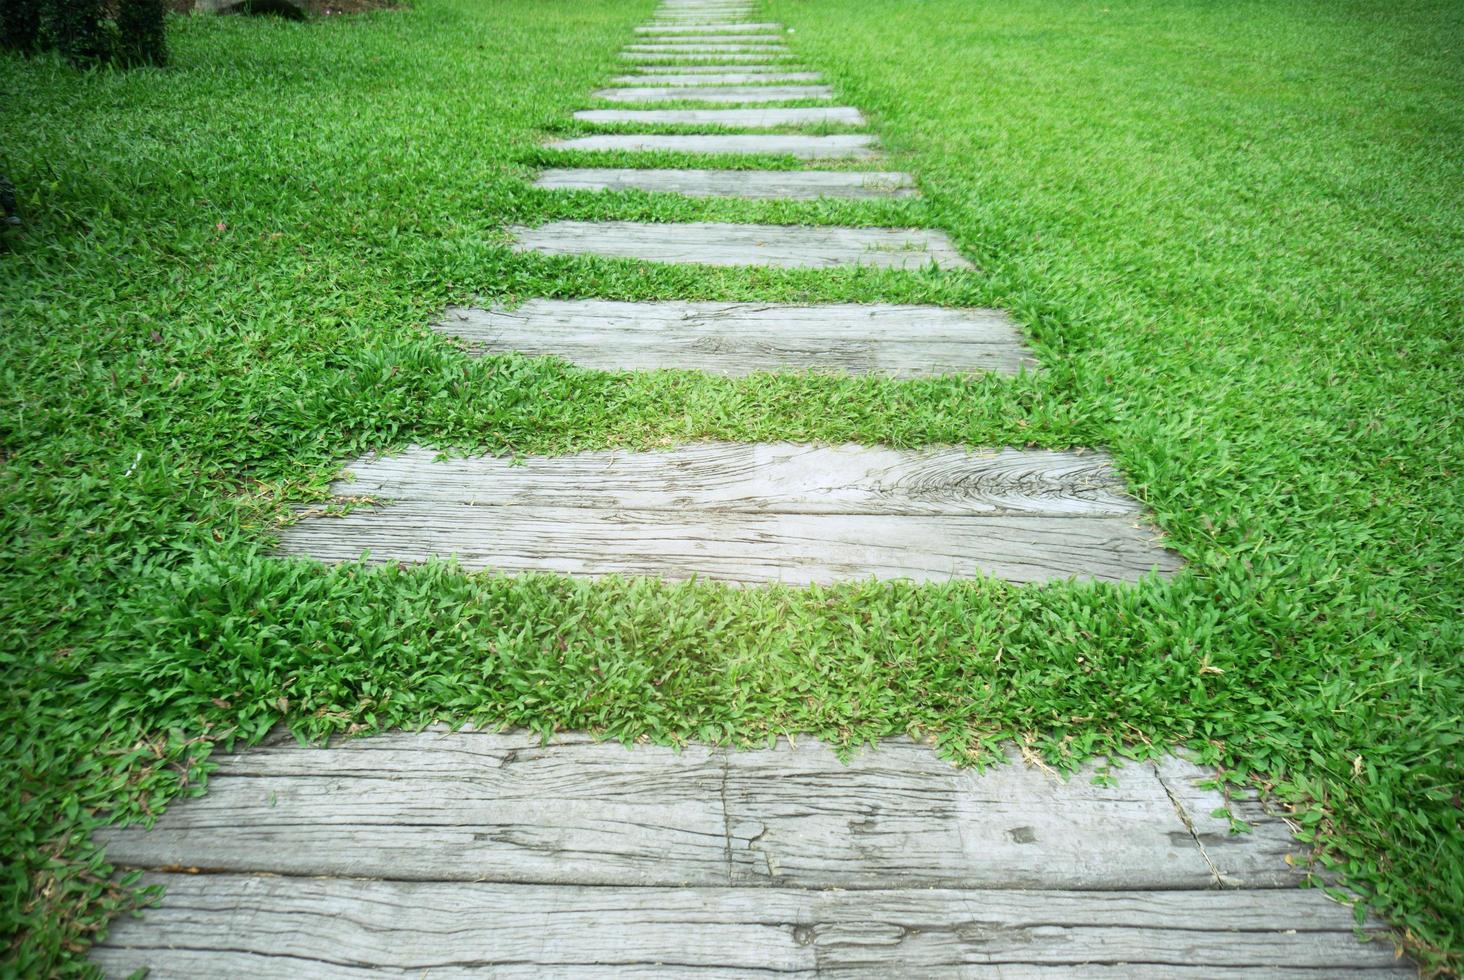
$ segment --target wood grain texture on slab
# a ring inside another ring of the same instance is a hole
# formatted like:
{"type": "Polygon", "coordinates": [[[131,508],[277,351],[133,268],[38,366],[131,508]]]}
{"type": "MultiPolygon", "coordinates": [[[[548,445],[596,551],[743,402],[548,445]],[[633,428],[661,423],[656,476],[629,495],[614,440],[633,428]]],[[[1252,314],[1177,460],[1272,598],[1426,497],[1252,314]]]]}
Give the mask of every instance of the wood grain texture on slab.
{"type": "Polygon", "coordinates": [[[972,269],[944,232],[932,229],[740,224],[721,222],[647,223],[620,221],[556,221],[535,227],[515,226],[509,228],[516,250],[552,255],[587,255],[657,262],[715,265],[750,265],[786,268],[826,268],[856,266],[890,269],[972,269]]]}
{"type": "MultiPolygon", "coordinates": [[[[938,758],[930,746],[895,737],[841,762],[832,747],[815,739],[780,740],[773,749],[739,750],[690,744],[678,751],[652,744],[628,747],[575,734],[556,735],[547,744],[531,733],[435,728],[302,747],[284,732],[247,751],[219,756],[205,796],[175,803],[151,828],[106,829],[96,835],[115,864],[136,868],[376,877],[417,880],[652,886],[742,885],[864,889],[949,887],[1214,890],[1218,884],[1151,764],[1133,764],[1118,770],[1113,786],[1095,785],[1093,764],[1064,779],[1016,761],[982,771],[960,770],[938,758]]],[[[1279,856],[1266,855],[1288,884],[1301,879],[1279,856]]],[[[1204,770],[1175,758],[1172,772],[1199,779],[1204,770]]],[[[1260,811],[1257,825],[1286,826],[1260,811]]],[[[1241,834],[1234,845],[1243,849],[1258,839],[1241,834]]]]}
{"type": "Polygon", "coordinates": [[[1252,977],[1286,976],[1269,971],[1316,970],[1355,977],[1408,975],[1387,944],[1358,942],[1347,910],[1317,893],[1003,891],[964,889],[821,891],[774,888],[623,888],[165,874],[146,876],[145,883],[165,885],[168,897],[141,919],[119,921],[91,955],[110,977],[151,966],[150,978],[257,975],[264,967],[302,977],[341,976],[344,969],[380,968],[434,978],[509,968],[560,976],[565,969],[622,973],[753,975],[768,972],[812,976],[1072,976],[1074,965],[1205,969],[1250,968],[1252,977]]]}
{"type": "Polygon", "coordinates": [[[281,531],[281,552],[329,561],[416,562],[451,556],[466,568],[504,572],[544,571],[586,576],[641,575],[677,580],[697,577],[743,584],[819,584],[867,578],[942,581],[985,574],[1021,583],[1072,577],[1133,582],[1152,572],[1173,573],[1180,564],[1142,524],[1137,503],[1126,496],[1102,455],[1009,450],[984,455],[957,449],[900,451],[854,446],[707,443],[648,453],[594,452],[562,457],[435,459],[431,450],[416,449],[395,457],[362,459],[348,469],[353,479],[332,485],[340,494],[379,501],[342,515],[311,512],[281,531]]]}
{"type": "MultiPolygon", "coordinates": [[[[118,921],[91,956],[110,977],[150,966],[153,976],[363,976],[365,971],[438,976],[563,974],[744,975],[773,971],[814,975],[1243,977],[1408,976],[1412,968],[1385,943],[1357,943],[1351,911],[1318,889],[1218,887],[1163,780],[1196,782],[1206,771],[1177,757],[1123,766],[1108,785],[1095,785],[1091,764],[1065,780],[1015,761],[982,771],[954,769],[925,745],[897,737],[840,761],[831,746],[807,738],[755,750],[600,743],[583,736],[434,728],[301,747],[283,730],[248,751],[219,756],[204,797],[175,801],[152,828],[110,829],[98,835],[117,865],[150,869],[146,881],[167,887],[162,903],[139,918],[118,921]]],[[[1285,827],[1257,806],[1255,819],[1285,827]]]]}
{"type": "Polygon", "coordinates": [[[473,354],[509,353],[560,356],[578,365],[600,370],[688,369],[739,377],[757,371],[805,370],[835,373],[876,374],[905,378],[988,371],[1010,374],[1036,367],[1015,324],[1001,311],[884,304],[840,304],[812,305],[688,302],[632,303],[592,300],[530,300],[515,308],[451,308],[434,329],[460,339],[473,354]]]}

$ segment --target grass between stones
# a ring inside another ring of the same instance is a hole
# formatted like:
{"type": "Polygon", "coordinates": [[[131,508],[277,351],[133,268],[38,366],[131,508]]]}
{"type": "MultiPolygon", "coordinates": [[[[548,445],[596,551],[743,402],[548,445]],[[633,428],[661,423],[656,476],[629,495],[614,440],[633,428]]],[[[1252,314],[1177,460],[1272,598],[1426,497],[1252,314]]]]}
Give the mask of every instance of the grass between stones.
{"type": "MultiPolygon", "coordinates": [[[[875,166],[917,173],[924,201],[810,203],[689,200],[640,193],[553,195],[528,188],[544,133],[579,132],[568,116],[624,66],[617,53],[651,5],[421,0],[415,10],[304,24],[236,18],[174,18],[169,70],[79,74],[48,60],[0,59],[0,166],[20,187],[28,223],[0,258],[0,573],[0,796],[8,963],[21,973],[75,972],[88,939],[133,898],[86,842],[97,820],[155,813],[173,796],[202,788],[200,765],[213,743],[249,742],[283,719],[306,737],[439,720],[594,730],[618,738],[757,740],[789,730],[855,743],[895,732],[924,732],[961,761],[1014,737],[1059,763],[1188,742],[1232,776],[1264,785],[1433,967],[1457,969],[1464,946],[1461,498],[1464,98],[1464,11],[1456,4],[1104,2],[771,3],[758,17],[787,21],[796,52],[866,114],[892,154],[875,166]],[[1126,587],[1065,584],[1019,589],[994,581],[798,590],[470,575],[451,566],[330,568],[267,557],[271,530],[294,503],[319,499],[337,466],[365,451],[417,443],[514,453],[659,446],[699,438],[1108,447],[1189,567],[1176,580],[1126,587]],[[468,360],[426,326],[444,307],[479,297],[923,302],[1006,307],[1027,326],[1044,371],[1014,380],[600,374],[513,356],[468,360]],[[981,271],[948,274],[695,269],[512,254],[500,229],[553,218],[905,224],[945,227],[981,271]]],[[[644,166],[634,155],[598,154],[586,166],[644,166]]]]}

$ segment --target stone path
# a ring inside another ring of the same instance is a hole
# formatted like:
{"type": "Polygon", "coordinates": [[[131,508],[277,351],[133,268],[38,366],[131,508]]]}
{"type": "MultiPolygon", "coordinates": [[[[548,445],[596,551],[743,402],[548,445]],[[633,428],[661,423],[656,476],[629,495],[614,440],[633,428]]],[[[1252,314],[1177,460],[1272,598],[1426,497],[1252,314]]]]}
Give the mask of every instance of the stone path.
{"type": "MultiPolygon", "coordinates": [[[[432,730],[301,748],[283,733],[247,753],[224,757],[203,798],[175,803],[156,826],[105,832],[110,859],[168,887],[161,907],[117,924],[92,957],[109,976],[210,977],[797,975],[1032,977],[1263,977],[1414,976],[1386,943],[1357,943],[1349,909],[1297,884],[1290,828],[1248,798],[1229,804],[1256,832],[1232,836],[1200,768],[1173,756],[1101,778],[1093,765],[1067,782],[1018,762],[978,774],[939,762],[931,747],[893,738],[845,763],[812,739],[755,751],[599,744],[586,736],[432,730]]],[[[985,573],[1020,582],[1071,577],[1122,582],[1178,570],[1103,453],[703,443],[655,453],[598,452],[558,458],[437,460],[429,447],[355,461],[335,492],[375,502],[343,516],[309,513],[283,533],[282,550],[325,560],[412,560],[451,554],[472,568],[709,577],[740,584],[828,582],[870,577],[936,580],[985,573]]],[[[567,158],[536,181],[553,192],[637,192],[786,199],[918,197],[914,179],[879,164],[879,141],[869,133],[797,133],[804,126],[863,129],[864,115],[845,105],[778,107],[785,101],[832,103],[832,90],[787,51],[781,25],[755,20],[752,0],[666,0],[621,54],[630,65],[578,119],[618,131],[550,143],[567,158]],[[834,157],[853,169],[739,170],[574,166],[575,150],[834,157]],[[634,133],[637,125],[693,127],[686,133],[634,133]],[[790,132],[694,132],[706,126],[790,132]]],[[[1033,369],[1019,329],[1002,311],[880,304],[622,303],[585,298],[451,311],[437,327],[474,355],[519,351],[604,370],[823,371],[908,377],[1033,369]]],[[[939,229],[563,221],[509,230],[517,250],[581,260],[804,268],[867,267],[956,275],[971,266],[939,229]]]]}

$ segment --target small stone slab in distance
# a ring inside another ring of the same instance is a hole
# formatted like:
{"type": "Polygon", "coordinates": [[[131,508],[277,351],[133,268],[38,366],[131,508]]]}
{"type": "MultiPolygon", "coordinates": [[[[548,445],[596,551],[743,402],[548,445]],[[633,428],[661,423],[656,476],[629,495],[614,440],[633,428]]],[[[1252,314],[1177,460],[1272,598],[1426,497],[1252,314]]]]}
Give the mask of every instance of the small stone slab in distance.
{"type": "Polygon", "coordinates": [[[659,223],[558,221],[535,227],[517,226],[509,229],[516,250],[551,255],[579,255],[623,258],[654,262],[698,264],[721,266],[746,265],[785,268],[867,267],[889,269],[972,269],[943,232],[933,229],[766,225],[714,222],[659,223]]]}
{"type": "Polygon", "coordinates": [[[734,128],[757,129],[817,125],[863,126],[867,120],[853,107],[831,106],[827,107],[700,109],[605,109],[576,111],[573,116],[578,121],[598,124],[697,125],[713,125],[734,128]]]}
{"type": "Polygon", "coordinates": [[[638,190],[698,197],[739,197],[761,199],[879,198],[913,197],[918,195],[913,178],[907,174],[894,172],[783,170],[775,171],[613,168],[549,169],[539,175],[534,186],[546,189],[571,190],[638,190]]]}
{"type": "Polygon", "coordinates": [[[725,34],[739,35],[752,33],[763,34],[780,34],[783,26],[770,22],[725,22],[689,25],[662,25],[638,26],[633,31],[638,34],[659,36],[725,34]]]}
{"type": "Polygon", "coordinates": [[[869,159],[876,155],[874,136],[860,134],[807,135],[797,134],[735,134],[717,135],[695,134],[604,134],[550,141],[545,148],[567,151],[667,152],[706,155],[755,155],[790,156],[801,159],[869,159]]]}
{"type": "Polygon", "coordinates": [[[698,74],[688,70],[687,74],[658,74],[654,73],[616,76],[610,80],[616,86],[643,88],[671,87],[706,88],[732,86],[748,89],[790,87],[796,86],[776,86],[765,84],[772,82],[786,82],[813,83],[822,81],[821,73],[814,72],[752,71],[723,71],[698,74]]]}
{"type": "Polygon", "coordinates": [[[600,89],[593,93],[595,99],[619,103],[648,103],[678,101],[691,101],[703,103],[734,103],[747,104],[819,99],[829,99],[833,90],[827,85],[737,85],[719,86],[638,85],[634,86],[600,89]]]}
{"type": "Polygon", "coordinates": [[[757,371],[809,371],[913,378],[947,374],[990,372],[1009,374],[1036,367],[1015,323],[1001,311],[886,304],[841,304],[807,305],[699,302],[630,303],[598,300],[532,299],[514,309],[452,309],[434,329],[462,341],[473,354],[518,353],[561,357],[577,365],[598,370],[683,369],[738,377],[757,371]]]}

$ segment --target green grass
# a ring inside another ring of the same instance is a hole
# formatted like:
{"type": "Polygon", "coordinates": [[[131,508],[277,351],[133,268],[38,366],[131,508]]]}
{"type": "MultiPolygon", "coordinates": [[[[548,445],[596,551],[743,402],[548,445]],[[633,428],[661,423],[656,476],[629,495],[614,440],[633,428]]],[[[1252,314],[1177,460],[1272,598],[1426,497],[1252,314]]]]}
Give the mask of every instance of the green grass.
{"type": "MultiPolygon", "coordinates": [[[[78,953],[131,898],[86,841],[97,821],[150,814],[199,783],[198,765],[215,742],[251,741],[282,719],[311,736],[444,719],[594,730],[621,738],[753,740],[797,730],[852,743],[910,729],[934,735],[949,756],[970,760],[1005,738],[1026,737],[1057,761],[1185,743],[1293,806],[1309,837],[1433,967],[1457,970],[1464,955],[1464,677],[1464,417],[1464,8],[1456,4],[1005,0],[771,0],[765,15],[797,26],[793,45],[863,111],[927,192],[924,202],[746,203],[639,194],[551,196],[528,188],[542,133],[566,133],[651,3],[421,0],[416,10],[305,24],[230,18],[172,20],[173,68],[83,75],[47,60],[0,59],[0,168],[20,186],[28,221],[0,261],[0,840],[8,969],[27,974],[80,971],[78,953]],[[1108,447],[1189,566],[1177,579],[1134,586],[860,585],[808,591],[465,574],[452,566],[326,568],[268,557],[271,527],[357,453],[410,443],[530,454],[708,438],[1108,447]],[[469,361],[425,326],[441,308],[479,295],[905,301],[1006,306],[1026,325],[1045,370],[1013,381],[615,375],[509,356],[469,361]],[[946,227],[981,270],[956,274],[705,270],[513,255],[503,246],[506,223],[588,217],[915,224],[946,227]]],[[[598,154],[596,165],[645,165],[632,156],[598,154]]]]}

